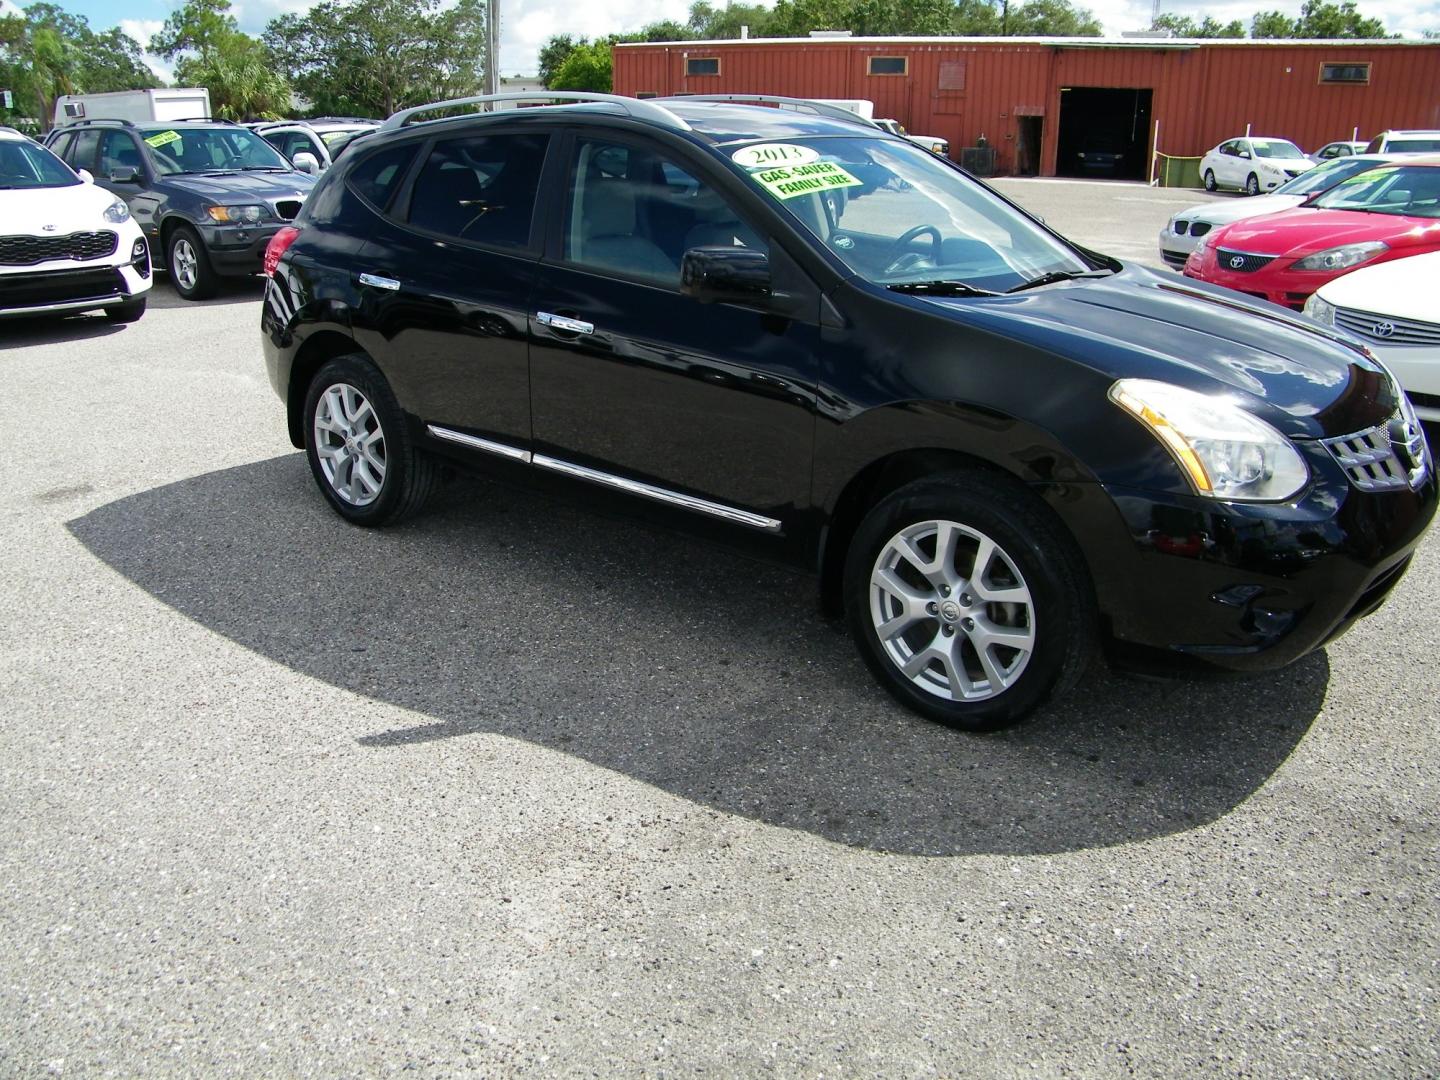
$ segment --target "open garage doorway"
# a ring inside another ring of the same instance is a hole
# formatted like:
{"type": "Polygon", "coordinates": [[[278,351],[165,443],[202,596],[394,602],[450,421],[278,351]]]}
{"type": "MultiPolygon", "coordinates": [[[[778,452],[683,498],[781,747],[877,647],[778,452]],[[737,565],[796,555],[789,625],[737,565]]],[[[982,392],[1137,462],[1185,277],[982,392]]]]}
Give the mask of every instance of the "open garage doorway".
{"type": "Polygon", "coordinates": [[[1146,180],[1148,158],[1152,89],[1072,87],[1061,89],[1056,174],[1062,176],[1107,179],[1146,180]]]}

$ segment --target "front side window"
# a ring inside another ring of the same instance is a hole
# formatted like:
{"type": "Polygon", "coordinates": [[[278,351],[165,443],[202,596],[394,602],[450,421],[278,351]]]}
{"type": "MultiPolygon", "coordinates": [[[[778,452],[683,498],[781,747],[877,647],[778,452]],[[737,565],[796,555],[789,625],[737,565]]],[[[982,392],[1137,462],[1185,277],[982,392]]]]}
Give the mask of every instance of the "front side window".
{"type": "Polygon", "coordinates": [[[408,220],[411,226],[473,243],[521,248],[529,244],[539,181],[548,145],[548,136],[541,134],[501,134],[439,140],[432,149],[413,185],[408,220]]]}
{"type": "Polygon", "coordinates": [[[157,172],[163,175],[208,173],[238,171],[290,171],[290,166],[267,141],[244,128],[169,128],[161,126],[141,129],[140,134],[149,151],[157,172]]]}
{"type": "Polygon", "coordinates": [[[977,184],[914,144],[863,137],[810,137],[783,143],[755,144],[730,151],[731,161],[760,195],[791,215],[858,275],[877,284],[890,285],[942,280],[998,292],[1050,273],[1080,274],[1092,269],[1077,251],[977,184]]]}
{"type": "Polygon", "coordinates": [[[1427,218],[1440,218],[1440,167],[1392,167],[1368,170],[1344,181],[1316,199],[1312,205],[1319,208],[1427,218]]]}
{"type": "Polygon", "coordinates": [[[76,175],[48,150],[32,142],[6,139],[0,141],[0,189],[30,189],[74,186],[81,182],[76,175]]]}
{"type": "Polygon", "coordinates": [[[95,168],[96,157],[100,134],[99,130],[89,129],[77,133],[64,156],[66,163],[76,170],[83,168],[91,170],[95,168]]]}
{"type": "Polygon", "coordinates": [[[579,142],[574,159],[565,229],[564,258],[572,264],[678,289],[682,254],[693,247],[735,246],[767,251],[764,241],[714,189],[680,166],[645,148],[588,139],[579,142]]]}
{"type": "Polygon", "coordinates": [[[140,153],[133,137],[124,131],[106,131],[101,141],[99,167],[101,176],[108,178],[129,170],[143,171],[140,153]]]}

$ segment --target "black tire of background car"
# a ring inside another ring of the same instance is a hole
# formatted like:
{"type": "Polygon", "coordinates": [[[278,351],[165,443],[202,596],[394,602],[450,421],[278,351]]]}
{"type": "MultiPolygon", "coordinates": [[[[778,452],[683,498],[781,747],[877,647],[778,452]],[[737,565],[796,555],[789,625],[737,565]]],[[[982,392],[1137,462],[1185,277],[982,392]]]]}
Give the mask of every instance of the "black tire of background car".
{"type": "Polygon", "coordinates": [[[1260,194],[1260,187],[1257,175],[1251,172],[1246,179],[1245,192],[1248,196],[1256,196],[1260,194]]]}
{"type": "Polygon", "coordinates": [[[1071,689],[1081,678],[1098,648],[1098,617],[1092,584],[1077,545],[1051,513],[1036,497],[1006,477],[976,472],[955,472],[917,481],[898,489],[873,507],[858,529],[848,550],[844,578],[845,615],[861,656],[884,687],[905,706],[956,729],[979,732],[1006,727],[1026,719],[1040,704],[1071,689]],[[872,570],[883,546],[906,525],[933,518],[946,519],[970,526],[994,539],[1014,562],[1030,589],[1037,628],[1036,647],[1018,681],[994,698],[975,702],[946,701],[913,685],[884,653],[870,617],[869,589],[872,570]]]}
{"type": "Polygon", "coordinates": [[[196,232],[187,225],[178,225],[169,235],[166,257],[166,264],[172,286],[181,297],[188,300],[202,300],[214,296],[218,289],[219,277],[211,265],[204,245],[196,232]],[[195,284],[189,288],[184,287],[177,278],[174,271],[176,247],[182,239],[189,243],[195,258],[195,284]]]}
{"type": "Polygon", "coordinates": [[[357,353],[335,358],[321,367],[309,385],[305,399],[304,428],[307,461],[318,486],[336,512],[354,524],[371,527],[395,523],[419,511],[440,481],[440,469],[435,459],[414,445],[403,413],[386,379],[367,356],[357,353]],[[386,466],[379,496],[363,508],[346,503],[334,492],[321,467],[313,435],[315,415],[320,398],[330,387],[345,382],[360,390],[370,403],[385,437],[386,466]]]}
{"type": "Polygon", "coordinates": [[[131,323],[141,318],[146,310],[147,300],[144,296],[140,299],[104,308],[104,313],[107,319],[116,323],[131,323]]]}
{"type": "Polygon", "coordinates": [[[1206,169],[1203,178],[1203,183],[1205,190],[1213,192],[1217,190],[1218,186],[1214,175],[1213,170],[1206,169]]]}

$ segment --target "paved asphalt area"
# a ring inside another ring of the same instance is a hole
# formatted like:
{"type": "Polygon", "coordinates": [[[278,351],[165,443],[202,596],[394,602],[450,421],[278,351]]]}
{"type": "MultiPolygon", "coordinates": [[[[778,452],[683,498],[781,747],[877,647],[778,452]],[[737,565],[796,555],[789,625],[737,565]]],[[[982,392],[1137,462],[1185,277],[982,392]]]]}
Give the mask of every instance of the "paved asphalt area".
{"type": "MultiPolygon", "coordinates": [[[[163,278],[141,323],[115,328],[96,317],[0,326],[0,432],[9,481],[0,499],[0,1076],[353,1076],[385,1073],[595,1076],[1424,1077],[1438,1072],[1437,742],[1440,549],[1433,535],[1391,602],[1327,651],[1264,679],[1156,685],[1093,672],[1077,692],[1018,730],[983,738],[954,733],[905,713],[871,683],[841,629],[820,617],[808,579],[481,481],[455,483],[419,520],[379,533],[347,527],[326,507],[287,438],[258,353],[259,286],[247,283],[204,305],[180,302],[163,278]]],[[[1170,212],[1202,197],[1118,184],[1012,181],[1004,189],[1091,245],[1154,262],[1154,235],[1170,212]]]]}

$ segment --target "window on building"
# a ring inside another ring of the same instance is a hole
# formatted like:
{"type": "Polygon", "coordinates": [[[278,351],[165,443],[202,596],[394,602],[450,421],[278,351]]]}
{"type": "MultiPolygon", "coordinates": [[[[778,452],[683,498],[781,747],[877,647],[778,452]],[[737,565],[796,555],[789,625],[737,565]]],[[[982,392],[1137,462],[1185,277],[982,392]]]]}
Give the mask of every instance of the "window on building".
{"type": "Polygon", "coordinates": [[[908,74],[908,58],[891,56],[870,56],[868,60],[868,74],[872,76],[889,75],[898,75],[903,76],[908,74]]]}
{"type": "Polygon", "coordinates": [[[1320,70],[1319,83],[1330,83],[1368,84],[1370,80],[1370,63],[1322,63],[1320,70]]]}
{"type": "Polygon", "coordinates": [[[699,58],[686,58],[686,76],[718,76],[720,72],[720,61],[718,57],[701,57],[699,58]]]}

